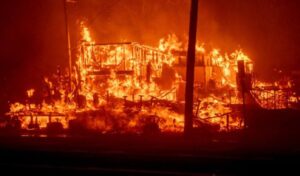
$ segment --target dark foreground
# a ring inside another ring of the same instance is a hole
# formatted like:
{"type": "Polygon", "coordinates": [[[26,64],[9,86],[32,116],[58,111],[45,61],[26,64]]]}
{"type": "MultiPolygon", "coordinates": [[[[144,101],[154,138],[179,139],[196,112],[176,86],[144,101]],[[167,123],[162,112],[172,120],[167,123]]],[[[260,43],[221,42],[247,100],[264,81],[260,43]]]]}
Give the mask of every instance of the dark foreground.
{"type": "Polygon", "coordinates": [[[9,173],[6,175],[13,175],[20,173],[23,175],[64,175],[68,174],[83,175],[193,175],[247,175],[276,174],[286,175],[289,173],[300,174],[299,165],[300,147],[279,145],[271,147],[272,145],[264,146],[252,143],[232,141],[204,141],[199,138],[186,139],[179,135],[162,135],[148,136],[126,135],[101,135],[103,136],[81,137],[30,137],[4,136],[0,137],[0,167],[2,173],[9,173]]]}

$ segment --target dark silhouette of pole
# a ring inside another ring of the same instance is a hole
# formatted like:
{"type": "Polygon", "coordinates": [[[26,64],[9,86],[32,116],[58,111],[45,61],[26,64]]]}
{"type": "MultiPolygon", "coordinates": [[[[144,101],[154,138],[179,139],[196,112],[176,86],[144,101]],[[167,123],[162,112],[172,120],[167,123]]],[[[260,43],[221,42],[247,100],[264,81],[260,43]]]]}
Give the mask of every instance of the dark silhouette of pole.
{"type": "Polygon", "coordinates": [[[68,20],[67,4],[67,0],[63,0],[64,5],[64,9],[65,23],[65,27],[67,39],[67,47],[68,53],[69,73],[69,87],[70,91],[72,89],[71,85],[72,81],[72,60],[71,45],[69,29],[68,20]]]}
{"type": "Polygon", "coordinates": [[[198,7],[198,0],[191,0],[190,18],[189,31],[189,39],[187,56],[186,77],[185,101],[185,116],[184,121],[185,119],[184,128],[184,132],[186,136],[190,136],[193,126],[193,99],[194,79],[194,75],[195,55],[196,35],[197,31],[197,27],[198,7]]]}

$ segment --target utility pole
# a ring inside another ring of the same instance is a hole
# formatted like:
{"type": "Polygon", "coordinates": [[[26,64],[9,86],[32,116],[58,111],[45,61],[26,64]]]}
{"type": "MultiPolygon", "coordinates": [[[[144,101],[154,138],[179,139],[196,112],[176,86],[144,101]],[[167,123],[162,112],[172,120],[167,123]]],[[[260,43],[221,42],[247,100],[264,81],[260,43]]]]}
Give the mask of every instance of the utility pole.
{"type": "Polygon", "coordinates": [[[72,86],[71,88],[72,80],[72,59],[71,44],[69,28],[68,19],[67,2],[69,0],[63,0],[64,9],[65,23],[65,27],[67,39],[67,44],[68,56],[69,72],[69,89],[71,92],[72,86]]]}
{"type": "Polygon", "coordinates": [[[194,75],[195,55],[195,49],[196,41],[197,27],[198,7],[198,0],[191,0],[190,16],[189,33],[189,39],[187,55],[186,77],[185,100],[185,109],[184,128],[184,132],[185,136],[190,136],[193,126],[193,99],[194,79],[194,75]]]}

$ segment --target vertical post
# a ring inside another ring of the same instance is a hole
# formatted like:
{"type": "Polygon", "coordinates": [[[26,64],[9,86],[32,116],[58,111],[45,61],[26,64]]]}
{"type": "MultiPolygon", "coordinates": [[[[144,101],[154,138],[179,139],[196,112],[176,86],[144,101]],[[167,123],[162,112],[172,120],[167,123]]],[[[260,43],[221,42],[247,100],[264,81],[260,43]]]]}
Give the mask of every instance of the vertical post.
{"type": "Polygon", "coordinates": [[[140,106],[142,106],[143,100],[143,95],[139,95],[140,97],[140,106]]]}
{"type": "Polygon", "coordinates": [[[245,128],[247,128],[248,124],[248,120],[246,116],[246,106],[245,97],[245,93],[249,91],[246,85],[245,76],[245,67],[244,62],[243,60],[239,60],[237,64],[238,64],[238,83],[240,91],[242,95],[243,106],[243,110],[244,124],[245,128]]]}
{"type": "Polygon", "coordinates": [[[188,50],[187,57],[186,76],[186,80],[185,101],[185,109],[184,128],[184,132],[185,136],[189,136],[191,133],[193,126],[193,97],[194,79],[194,75],[195,55],[196,35],[197,29],[198,6],[198,0],[191,0],[190,18],[189,31],[189,37],[188,50]]]}
{"type": "Polygon", "coordinates": [[[124,68],[124,72],[126,69],[126,61],[125,48],[124,49],[125,46],[122,47],[123,54],[124,68]]]}
{"type": "Polygon", "coordinates": [[[117,66],[117,49],[115,49],[115,65],[113,66],[117,66]]]}
{"type": "MultiPolygon", "coordinates": [[[[274,94],[273,98],[273,102],[274,106],[273,109],[276,109],[277,107],[277,106],[276,102],[277,104],[276,99],[276,91],[274,87],[273,92],[273,96],[274,94]]],[[[279,104],[280,104],[280,103],[279,102],[279,104]]]]}
{"type": "Polygon", "coordinates": [[[229,114],[226,114],[226,126],[228,132],[229,130],[229,126],[230,128],[229,123],[229,114]]]}
{"type": "Polygon", "coordinates": [[[71,46],[70,36],[69,29],[68,21],[67,4],[67,0],[63,0],[64,5],[64,9],[65,23],[65,27],[67,39],[67,43],[68,55],[69,71],[69,88],[71,92],[72,74],[72,63],[71,46]]]}
{"type": "Polygon", "coordinates": [[[124,108],[126,106],[127,98],[127,96],[123,96],[124,104],[124,108]]]}

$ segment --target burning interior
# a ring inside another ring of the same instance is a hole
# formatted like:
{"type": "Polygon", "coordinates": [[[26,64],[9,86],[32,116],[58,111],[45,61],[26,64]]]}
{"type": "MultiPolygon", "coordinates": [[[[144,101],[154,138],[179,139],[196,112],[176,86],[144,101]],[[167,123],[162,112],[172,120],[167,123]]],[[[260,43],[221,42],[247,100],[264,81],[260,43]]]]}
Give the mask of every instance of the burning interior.
{"type": "MultiPolygon", "coordinates": [[[[81,33],[82,39],[78,45],[76,61],[67,72],[59,67],[54,75],[44,78],[44,88],[41,95],[35,95],[36,89],[27,90],[28,99],[10,104],[10,110],[7,114],[10,118],[10,125],[25,131],[39,132],[45,130],[52,133],[59,133],[69,130],[73,132],[92,131],[99,133],[125,133],[182,132],[184,124],[184,102],[186,63],[186,43],[181,41],[174,35],[169,35],[165,38],[160,40],[157,47],[152,47],[132,42],[114,43],[98,43],[94,41],[87,27],[81,22],[81,33]]],[[[295,83],[289,79],[284,79],[274,83],[265,83],[254,79],[253,68],[253,62],[241,49],[229,54],[216,49],[208,49],[205,44],[197,43],[196,50],[194,93],[194,128],[201,128],[208,127],[216,131],[229,131],[242,129],[245,125],[243,109],[243,105],[248,104],[264,109],[286,109],[298,107],[299,97],[295,90],[295,83]]]]}

